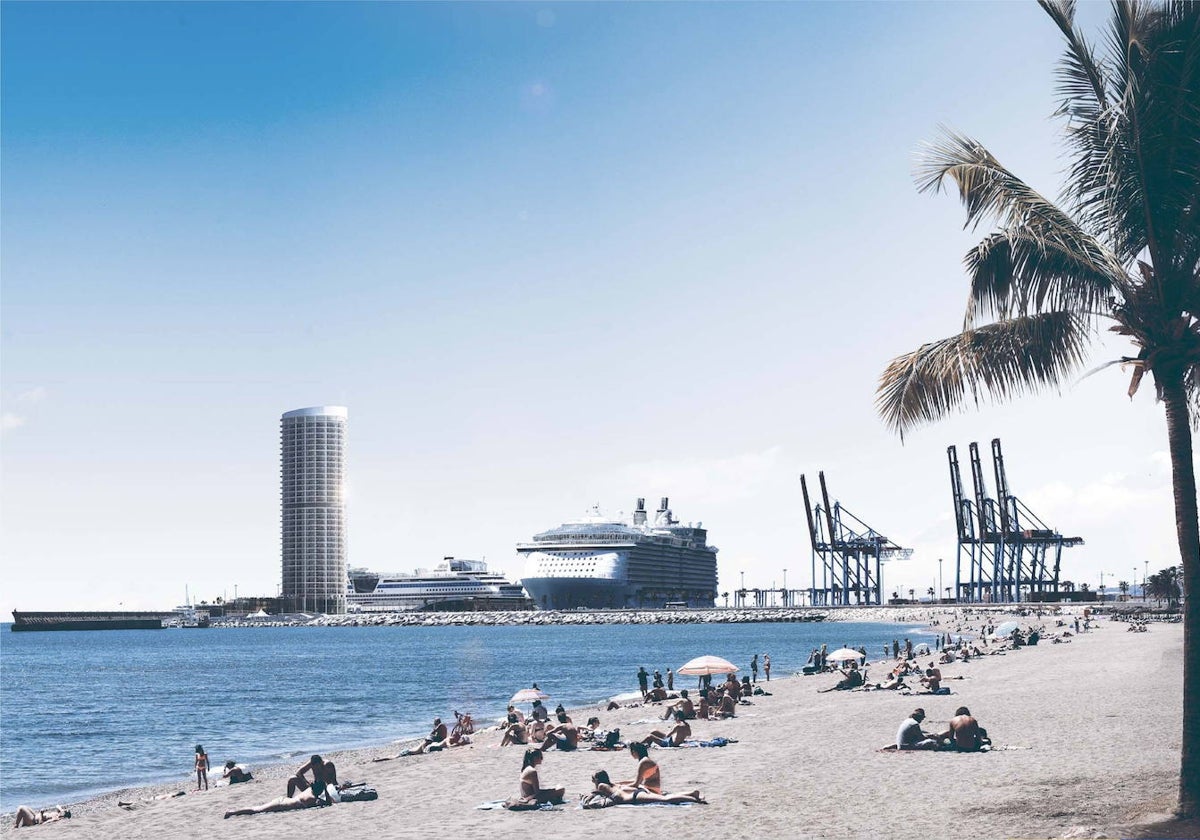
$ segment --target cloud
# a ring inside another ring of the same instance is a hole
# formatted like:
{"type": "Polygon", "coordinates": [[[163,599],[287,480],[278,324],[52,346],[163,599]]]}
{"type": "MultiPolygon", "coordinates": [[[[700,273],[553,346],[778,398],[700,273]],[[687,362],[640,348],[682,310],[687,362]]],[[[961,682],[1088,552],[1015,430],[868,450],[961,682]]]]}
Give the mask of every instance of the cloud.
{"type": "Polygon", "coordinates": [[[0,414],[0,431],[9,431],[25,424],[25,418],[9,412],[0,414]]]}
{"type": "Polygon", "coordinates": [[[44,400],[47,394],[46,389],[42,386],[38,386],[18,394],[14,401],[21,404],[30,405],[38,403],[44,400]]]}

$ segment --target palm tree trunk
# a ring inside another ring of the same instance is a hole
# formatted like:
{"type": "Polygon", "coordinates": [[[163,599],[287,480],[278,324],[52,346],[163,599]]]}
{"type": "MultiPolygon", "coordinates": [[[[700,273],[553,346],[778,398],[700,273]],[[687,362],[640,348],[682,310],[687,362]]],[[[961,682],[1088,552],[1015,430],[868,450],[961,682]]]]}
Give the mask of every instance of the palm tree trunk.
{"type": "Polygon", "coordinates": [[[1179,813],[1184,818],[1200,817],[1200,534],[1189,409],[1181,371],[1165,377],[1160,377],[1156,376],[1161,384],[1166,411],[1178,540],[1184,571],[1184,680],[1183,721],[1179,813]]]}

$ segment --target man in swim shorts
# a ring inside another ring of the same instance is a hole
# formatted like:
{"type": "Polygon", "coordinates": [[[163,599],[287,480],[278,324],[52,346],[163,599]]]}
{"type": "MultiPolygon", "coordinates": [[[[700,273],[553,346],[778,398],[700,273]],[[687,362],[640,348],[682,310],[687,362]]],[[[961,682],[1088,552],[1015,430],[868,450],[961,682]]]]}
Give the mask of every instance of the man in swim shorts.
{"type": "Polygon", "coordinates": [[[923,732],[920,725],[925,718],[925,711],[921,708],[917,708],[901,724],[898,730],[896,740],[896,749],[901,750],[933,750],[938,748],[938,740],[923,732]]]}
{"type": "Polygon", "coordinates": [[[691,728],[684,717],[682,712],[678,711],[675,714],[675,724],[670,731],[665,733],[656,729],[641,741],[645,744],[656,744],[661,747],[677,747],[682,745],[686,739],[690,737],[692,733],[691,728]]]}
{"type": "Polygon", "coordinates": [[[573,751],[577,749],[579,736],[578,729],[570,720],[564,711],[557,714],[558,723],[547,728],[547,737],[542,746],[543,751],[555,748],[562,751],[573,751]]]}
{"type": "Polygon", "coordinates": [[[990,743],[986,730],[979,726],[978,722],[971,714],[966,706],[956,709],[954,717],[950,720],[948,730],[938,736],[939,741],[948,740],[950,748],[960,752],[977,752],[990,743]]]}

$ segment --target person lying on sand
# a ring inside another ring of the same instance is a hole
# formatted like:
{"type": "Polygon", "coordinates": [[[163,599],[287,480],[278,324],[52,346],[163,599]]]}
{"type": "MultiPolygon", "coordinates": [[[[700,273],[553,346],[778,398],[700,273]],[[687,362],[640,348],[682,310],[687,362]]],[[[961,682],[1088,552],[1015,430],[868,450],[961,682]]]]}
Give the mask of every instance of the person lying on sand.
{"type": "Polygon", "coordinates": [[[898,730],[896,740],[896,749],[901,750],[933,750],[938,748],[938,740],[922,731],[920,725],[925,718],[925,711],[921,708],[917,708],[901,724],[898,730]]]}
{"type": "Polygon", "coordinates": [[[991,742],[985,729],[979,726],[978,721],[971,714],[968,708],[964,706],[956,709],[954,717],[950,720],[948,729],[938,736],[939,742],[945,742],[946,748],[961,752],[980,752],[985,745],[990,746],[991,742]]]}
{"type": "Polygon", "coordinates": [[[678,747],[693,733],[682,712],[676,712],[676,724],[666,733],[658,730],[654,730],[642,740],[642,744],[656,744],[661,747],[678,747]]]}
{"type": "Polygon", "coordinates": [[[547,803],[561,804],[565,793],[565,788],[541,788],[538,769],[543,760],[543,752],[535,748],[526,750],[523,760],[520,782],[519,801],[538,804],[547,803]]]}
{"type": "Polygon", "coordinates": [[[613,783],[606,771],[601,770],[592,775],[593,791],[583,797],[582,806],[586,809],[598,808],[621,804],[647,804],[651,803],[672,804],[682,804],[686,803],[707,804],[700,794],[698,789],[685,794],[661,794],[638,788],[627,790],[613,783]]]}
{"type": "Polygon", "coordinates": [[[680,691],[680,699],[675,703],[668,705],[663,716],[663,720],[667,720],[673,718],[677,712],[682,712],[685,719],[694,719],[696,715],[695,705],[690,698],[687,688],[680,691]]]}
{"type": "Polygon", "coordinates": [[[656,762],[648,757],[648,748],[646,744],[639,742],[630,742],[629,749],[632,757],[639,762],[635,779],[615,783],[627,791],[640,789],[657,794],[662,794],[660,770],[656,762]]]}
{"type": "Polygon", "coordinates": [[[71,812],[61,806],[57,806],[53,809],[35,810],[27,806],[19,806],[15,815],[14,828],[39,825],[71,818],[71,812]]]}
{"type": "Polygon", "coordinates": [[[666,689],[662,687],[656,687],[651,689],[646,693],[645,698],[646,702],[661,702],[668,699],[668,693],[666,689]]]}
{"type": "Polygon", "coordinates": [[[237,763],[233,760],[228,760],[225,765],[222,776],[229,781],[229,784],[234,784],[247,782],[253,779],[252,775],[245,766],[237,763]]]}
{"type": "Polygon", "coordinates": [[[547,736],[541,747],[542,751],[556,748],[563,751],[575,751],[578,747],[579,733],[577,728],[570,720],[564,711],[556,715],[558,723],[546,729],[547,736]]]}
{"type": "Polygon", "coordinates": [[[883,683],[877,684],[877,689],[890,690],[899,690],[907,687],[897,667],[893,669],[883,683]]]}
{"type": "Polygon", "coordinates": [[[293,797],[300,791],[313,790],[316,797],[322,797],[328,789],[336,790],[338,783],[335,764],[324,761],[320,755],[313,754],[307,763],[301,766],[293,777],[289,778],[287,785],[287,797],[293,797]],[[305,777],[305,773],[312,772],[313,780],[311,784],[305,777]]]}
{"type": "Polygon", "coordinates": [[[327,794],[329,789],[323,789],[321,796],[315,795],[313,786],[296,793],[295,796],[276,798],[260,806],[238,809],[228,811],[223,815],[226,819],[235,816],[251,815],[272,812],[281,812],[316,807],[323,804],[330,804],[337,800],[327,794]]]}

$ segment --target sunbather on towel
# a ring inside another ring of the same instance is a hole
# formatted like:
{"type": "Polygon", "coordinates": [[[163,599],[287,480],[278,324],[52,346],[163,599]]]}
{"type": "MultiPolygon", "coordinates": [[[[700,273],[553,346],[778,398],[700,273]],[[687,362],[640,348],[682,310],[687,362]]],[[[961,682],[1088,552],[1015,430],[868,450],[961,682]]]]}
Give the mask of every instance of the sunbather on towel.
{"type": "Polygon", "coordinates": [[[826,693],[830,691],[841,690],[848,690],[862,686],[864,681],[863,672],[858,670],[857,666],[852,662],[847,670],[842,670],[843,678],[836,684],[829,688],[821,690],[817,693],[826,693]]]}
{"type": "Polygon", "coordinates": [[[543,754],[541,750],[533,748],[526,750],[523,761],[520,782],[520,801],[540,804],[547,803],[562,803],[565,792],[565,788],[541,788],[538,769],[543,760],[543,754]]]}
{"type": "Polygon", "coordinates": [[[629,749],[632,757],[639,762],[635,779],[615,783],[626,790],[631,791],[636,788],[658,794],[662,794],[660,770],[658,764],[648,757],[648,748],[646,744],[639,742],[630,742],[629,749]]]}
{"type": "Polygon", "coordinates": [[[697,789],[686,794],[661,794],[639,788],[628,790],[622,788],[611,781],[607,772],[601,769],[592,776],[594,790],[584,797],[584,808],[597,808],[620,804],[647,804],[651,803],[674,804],[694,803],[699,804],[707,804],[697,789]]]}
{"type": "Polygon", "coordinates": [[[900,750],[934,750],[938,748],[938,739],[925,733],[921,730],[920,723],[925,719],[925,711],[921,708],[917,708],[900,725],[896,739],[896,748],[900,750]]]}
{"type": "Polygon", "coordinates": [[[691,736],[692,731],[681,711],[677,711],[675,725],[666,733],[658,730],[654,730],[642,740],[642,744],[656,744],[662,747],[676,747],[681,745],[685,740],[691,736]]]}

